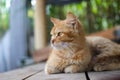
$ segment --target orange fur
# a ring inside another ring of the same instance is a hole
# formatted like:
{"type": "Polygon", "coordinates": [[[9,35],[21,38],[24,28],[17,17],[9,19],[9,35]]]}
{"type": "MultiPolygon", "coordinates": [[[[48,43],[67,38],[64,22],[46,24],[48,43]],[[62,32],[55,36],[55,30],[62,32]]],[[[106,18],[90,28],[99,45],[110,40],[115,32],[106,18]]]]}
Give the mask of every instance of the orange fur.
{"type": "Polygon", "coordinates": [[[48,74],[64,72],[67,73],[71,73],[87,71],[89,68],[93,68],[96,71],[109,70],[120,69],[120,63],[119,59],[114,58],[113,62],[117,60],[117,64],[116,64],[119,67],[112,67],[111,69],[111,66],[115,66],[115,64],[112,63],[109,63],[109,65],[106,65],[108,60],[111,57],[109,56],[115,57],[113,56],[120,55],[120,49],[119,45],[116,44],[105,38],[99,37],[85,37],[85,34],[82,26],[80,22],[76,16],[69,12],[65,20],[60,20],[55,18],[51,18],[52,23],[53,21],[54,26],[51,31],[51,35],[52,35],[51,39],[52,51],[49,57],[45,67],[45,72],[48,74]],[[98,56],[95,56],[95,61],[94,58],[94,52],[95,52],[100,54],[95,54],[98,56]],[[103,61],[106,56],[107,56],[107,59],[105,63],[103,62],[103,61]],[[102,64],[104,63],[104,65],[102,64]]]}
{"type": "Polygon", "coordinates": [[[64,72],[69,73],[85,71],[90,61],[91,57],[91,55],[88,47],[86,43],[84,31],[81,24],[77,18],[77,17],[72,14],[73,13],[68,13],[67,16],[68,17],[64,20],[60,20],[53,18],[51,18],[51,20],[54,24],[54,26],[52,30],[51,31],[52,36],[51,40],[51,44],[53,48],[53,49],[49,58],[46,65],[45,72],[49,74],[54,73],[64,72]]]}

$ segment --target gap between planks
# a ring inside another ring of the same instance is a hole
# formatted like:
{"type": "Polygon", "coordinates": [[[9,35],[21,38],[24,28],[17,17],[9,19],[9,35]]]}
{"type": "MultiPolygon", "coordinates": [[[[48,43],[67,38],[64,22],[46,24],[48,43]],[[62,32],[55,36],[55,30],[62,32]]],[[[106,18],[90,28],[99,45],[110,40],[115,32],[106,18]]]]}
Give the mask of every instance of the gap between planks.
{"type": "Polygon", "coordinates": [[[21,79],[24,80],[25,80],[30,77],[38,73],[44,71],[42,70],[41,70],[37,72],[25,77],[26,78],[21,79]]]}
{"type": "Polygon", "coordinates": [[[45,63],[40,63],[35,65],[34,65],[21,69],[19,69],[12,71],[4,73],[1,73],[0,76],[0,80],[120,80],[120,70],[116,71],[111,71],[95,72],[91,72],[79,73],[67,74],[63,73],[59,74],[46,75],[43,70],[44,70],[45,63]]]}
{"type": "Polygon", "coordinates": [[[0,80],[24,80],[29,77],[33,75],[38,73],[44,69],[44,67],[45,63],[41,63],[33,65],[26,67],[24,67],[24,68],[11,71],[3,73],[0,74],[0,80]]]}
{"type": "Polygon", "coordinates": [[[72,74],[73,73],[68,74],[70,73],[65,74],[65,73],[56,74],[46,75],[44,72],[45,71],[40,72],[36,74],[31,76],[24,80],[88,80],[85,75],[85,73],[74,73],[72,74]]]}

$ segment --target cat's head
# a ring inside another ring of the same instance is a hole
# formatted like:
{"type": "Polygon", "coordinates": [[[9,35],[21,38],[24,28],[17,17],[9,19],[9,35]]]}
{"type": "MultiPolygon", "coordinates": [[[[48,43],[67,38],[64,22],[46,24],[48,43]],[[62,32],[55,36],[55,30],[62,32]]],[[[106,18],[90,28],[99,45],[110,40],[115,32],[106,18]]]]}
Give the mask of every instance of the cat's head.
{"type": "Polygon", "coordinates": [[[65,20],[60,20],[55,18],[51,18],[52,23],[53,21],[54,26],[51,31],[51,37],[52,35],[51,40],[51,45],[55,48],[60,49],[68,47],[68,45],[70,45],[75,44],[73,45],[80,44],[82,40],[83,43],[85,39],[83,28],[82,30],[82,26],[78,19],[75,15],[70,12],[67,14],[67,15],[65,20]]]}

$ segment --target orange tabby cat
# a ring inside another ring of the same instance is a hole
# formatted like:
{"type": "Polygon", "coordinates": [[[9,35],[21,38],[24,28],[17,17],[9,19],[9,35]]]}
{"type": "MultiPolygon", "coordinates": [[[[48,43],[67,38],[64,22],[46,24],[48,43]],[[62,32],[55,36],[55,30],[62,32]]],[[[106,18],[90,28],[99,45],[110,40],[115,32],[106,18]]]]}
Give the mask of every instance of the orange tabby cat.
{"type": "Polygon", "coordinates": [[[61,20],[53,18],[51,18],[52,23],[53,21],[54,26],[52,30],[51,31],[51,35],[52,35],[51,39],[52,51],[49,57],[45,67],[45,73],[48,74],[64,72],[67,73],[73,73],[86,71],[91,68],[94,68],[95,71],[110,70],[116,69],[120,69],[120,49],[118,45],[114,43],[107,39],[99,37],[87,37],[86,39],[84,31],[81,24],[76,16],[69,12],[65,20],[61,20]],[[101,54],[99,54],[94,56],[93,52],[99,53],[101,54]],[[113,58],[112,60],[110,59],[113,58]],[[114,56],[116,57],[113,57],[114,56]]]}

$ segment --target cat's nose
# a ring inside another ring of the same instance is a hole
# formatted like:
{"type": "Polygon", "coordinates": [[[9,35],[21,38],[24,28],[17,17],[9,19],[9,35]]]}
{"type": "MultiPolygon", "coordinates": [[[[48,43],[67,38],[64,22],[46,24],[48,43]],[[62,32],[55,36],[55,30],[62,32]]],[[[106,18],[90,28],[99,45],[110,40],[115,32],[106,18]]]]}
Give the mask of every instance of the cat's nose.
{"type": "Polygon", "coordinates": [[[52,39],[51,42],[53,45],[55,41],[55,39],[52,39]]]}

